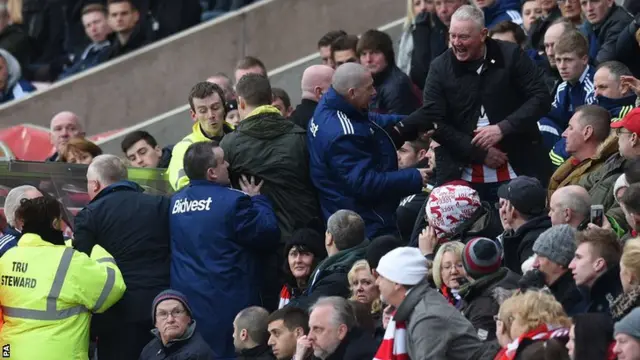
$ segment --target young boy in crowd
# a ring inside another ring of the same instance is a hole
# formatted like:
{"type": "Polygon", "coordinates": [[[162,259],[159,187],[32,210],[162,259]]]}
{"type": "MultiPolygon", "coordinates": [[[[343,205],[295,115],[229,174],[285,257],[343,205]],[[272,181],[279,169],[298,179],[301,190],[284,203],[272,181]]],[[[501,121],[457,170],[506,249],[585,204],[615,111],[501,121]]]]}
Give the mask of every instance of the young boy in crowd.
{"type": "Polygon", "coordinates": [[[560,164],[569,157],[565,148],[565,142],[561,137],[562,132],[566,129],[568,122],[578,107],[588,104],[593,104],[596,100],[593,78],[596,70],[589,64],[587,39],[578,30],[566,32],[557,42],[554,47],[556,65],[563,81],[557,88],[550,113],[538,122],[545,144],[552,149],[550,155],[554,164],[560,164]]]}

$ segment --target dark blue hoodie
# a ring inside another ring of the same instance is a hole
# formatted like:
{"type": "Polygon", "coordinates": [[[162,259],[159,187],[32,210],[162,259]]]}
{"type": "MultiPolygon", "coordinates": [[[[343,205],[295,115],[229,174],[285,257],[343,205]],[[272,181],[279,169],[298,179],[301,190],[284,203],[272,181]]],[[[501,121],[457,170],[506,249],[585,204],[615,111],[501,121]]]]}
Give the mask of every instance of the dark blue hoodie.
{"type": "Polygon", "coordinates": [[[485,17],[485,26],[489,29],[493,28],[494,26],[503,21],[510,21],[518,25],[522,26],[523,22],[520,12],[521,10],[520,5],[520,1],[516,0],[496,0],[494,4],[483,9],[485,17]]]}

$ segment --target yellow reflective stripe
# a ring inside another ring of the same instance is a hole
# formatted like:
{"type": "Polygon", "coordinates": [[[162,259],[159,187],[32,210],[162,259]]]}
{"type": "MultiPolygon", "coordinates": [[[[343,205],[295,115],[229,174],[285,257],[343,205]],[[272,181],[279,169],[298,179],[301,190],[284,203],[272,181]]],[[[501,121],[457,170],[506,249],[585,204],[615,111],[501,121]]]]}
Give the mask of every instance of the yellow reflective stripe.
{"type": "Polygon", "coordinates": [[[176,180],[174,185],[174,189],[179,190],[179,188],[180,180],[185,177],[186,177],[186,174],[183,168],[180,168],[178,172],[178,176],[176,180]]]}
{"type": "Polygon", "coordinates": [[[75,250],[67,247],[64,250],[53,281],[50,291],[47,297],[46,310],[38,310],[3,306],[4,316],[27,319],[38,320],[58,320],[67,318],[81,313],[88,312],[87,308],[81,305],[62,310],[57,310],[57,302],[67,274],[75,250]]]}
{"type": "Polygon", "coordinates": [[[103,288],[95,305],[92,309],[92,312],[96,312],[103,306],[112,290],[115,284],[115,280],[116,276],[115,274],[115,270],[111,268],[107,268],[107,279],[103,288]]]}
{"type": "Polygon", "coordinates": [[[549,155],[554,165],[561,165],[565,160],[560,156],[554,153],[553,151],[554,150],[550,151],[549,155]]]}

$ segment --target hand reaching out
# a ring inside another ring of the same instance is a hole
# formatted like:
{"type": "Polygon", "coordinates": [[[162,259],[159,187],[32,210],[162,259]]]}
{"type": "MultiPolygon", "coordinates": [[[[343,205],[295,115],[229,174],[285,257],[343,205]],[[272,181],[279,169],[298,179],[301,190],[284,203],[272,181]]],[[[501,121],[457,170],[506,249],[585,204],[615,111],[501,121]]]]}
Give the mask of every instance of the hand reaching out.
{"type": "Polygon", "coordinates": [[[257,184],[255,183],[255,179],[252,175],[249,180],[245,175],[242,175],[240,180],[239,181],[240,186],[242,190],[250,196],[260,195],[260,190],[264,182],[265,181],[261,181],[257,184]]]}

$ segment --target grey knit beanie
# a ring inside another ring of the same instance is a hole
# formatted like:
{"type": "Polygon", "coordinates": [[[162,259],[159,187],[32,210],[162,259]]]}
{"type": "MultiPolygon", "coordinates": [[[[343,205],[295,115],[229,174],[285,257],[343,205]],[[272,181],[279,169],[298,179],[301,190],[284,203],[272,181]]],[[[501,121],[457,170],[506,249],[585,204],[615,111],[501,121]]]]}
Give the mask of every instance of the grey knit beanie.
{"type": "Polygon", "coordinates": [[[628,335],[632,337],[640,340],[640,308],[636,308],[627,315],[615,324],[614,329],[614,336],[620,333],[628,335]]]}
{"type": "Polygon", "coordinates": [[[545,257],[554,262],[565,267],[568,267],[574,256],[576,249],[575,238],[576,230],[568,225],[564,224],[554,226],[548,229],[540,235],[533,245],[533,252],[538,255],[545,257]]]}

